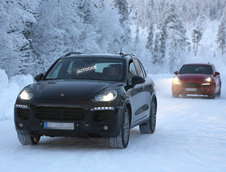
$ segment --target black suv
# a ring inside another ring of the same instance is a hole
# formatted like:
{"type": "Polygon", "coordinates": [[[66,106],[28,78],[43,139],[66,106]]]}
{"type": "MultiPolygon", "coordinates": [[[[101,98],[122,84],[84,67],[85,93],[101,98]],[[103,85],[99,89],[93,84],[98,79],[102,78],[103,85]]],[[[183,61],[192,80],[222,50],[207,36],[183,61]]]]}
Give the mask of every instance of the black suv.
{"type": "Polygon", "coordinates": [[[126,148],[129,141],[130,129],[138,125],[141,133],[150,134],[155,131],[156,121],[157,101],[155,93],[153,81],[147,76],[143,67],[140,61],[132,55],[127,54],[113,55],[86,55],[74,53],[69,53],[56,61],[49,69],[46,73],[40,74],[35,77],[36,83],[26,86],[19,94],[15,104],[15,124],[19,142],[24,145],[31,144],[37,144],[42,136],[59,136],[82,137],[107,137],[112,148],[126,148]]]}

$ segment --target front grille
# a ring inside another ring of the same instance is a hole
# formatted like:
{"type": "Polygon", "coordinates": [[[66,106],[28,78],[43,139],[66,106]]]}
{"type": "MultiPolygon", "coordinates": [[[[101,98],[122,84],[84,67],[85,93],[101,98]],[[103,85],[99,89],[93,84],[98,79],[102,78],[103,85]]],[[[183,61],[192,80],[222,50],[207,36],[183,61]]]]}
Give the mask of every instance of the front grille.
{"type": "Polygon", "coordinates": [[[183,87],[186,88],[200,88],[202,86],[198,83],[183,83],[183,87]]]}
{"type": "Polygon", "coordinates": [[[99,122],[99,121],[103,121],[109,119],[111,115],[113,112],[111,111],[95,111],[93,115],[94,119],[94,121],[99,122]]]}
{"type": "Polygon", "coordinates": [[[17,108],[16,110],[17,112],[18,117],[19,117],[25,120],[29,119],[30,114],[30,110],[28,109],[17,108]]]}
{"type": "Polygon", "coordinates": [[[39,107],[35,109],[35,117],[39,119],[46,120],[70,120],[74,121],[82,120],[84,117],[84,110],[81,108],[66,108],[48,107],[39,107]]]}

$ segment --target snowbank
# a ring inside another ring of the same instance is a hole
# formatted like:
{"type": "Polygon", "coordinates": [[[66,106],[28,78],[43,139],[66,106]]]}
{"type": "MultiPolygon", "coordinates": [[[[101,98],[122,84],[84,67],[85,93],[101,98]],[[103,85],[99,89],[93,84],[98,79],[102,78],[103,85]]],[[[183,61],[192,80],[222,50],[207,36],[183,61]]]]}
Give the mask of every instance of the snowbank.
{"type": "MultiPolygon", "coordinates": [[[[226,172],[226,151],[225,147],[226,143],[226,84],[222,84],[222,96],[215,99],[210,99],[198,97],[174,98],[171,95],[171,74],[149,74],[155,83],[156,87],[158,103],[157,122],[156,130],[154,134],[140,134],[139,127],[133,128],[130,133],[130,139],[129,146],[123,150],[110,149],[106,139],[100,138],[85,138],[42,137],[39,144],[34,146],[21,146],[17,138],[14,125],[12,125],[12,121],[8,120],[0,121],[0,141],[1,145],[0,154],[0,167],[3,172],[28,172],[26,171],[39,172],[43,171],[52,172],[72,171],[81,172],[155,172],[226,172]]],[[[226,75],[222,75],[222,83],[226,83],[226,75]]]]}
{"type": "Polygon", "coordinates": [[[33,79],[31,75],[17,75],[9,79],[7,76],[7,75],[4,70],[0,69],[0,110],[0,120],[9,119],[13,119],[14,104],[17,96],[23,87],[33,82],[33,79]]]}

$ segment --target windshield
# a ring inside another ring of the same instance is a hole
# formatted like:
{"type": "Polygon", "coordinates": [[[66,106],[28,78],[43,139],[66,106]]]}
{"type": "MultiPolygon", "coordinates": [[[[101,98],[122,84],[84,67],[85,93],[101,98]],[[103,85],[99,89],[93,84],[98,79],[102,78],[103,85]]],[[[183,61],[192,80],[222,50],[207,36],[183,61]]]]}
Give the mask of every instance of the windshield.
{"type": "Polygon", "coordinates": [[[179,72],[179,74],[212,74],[212,67],[209,65],[186,65],[182,66],[182,67],[179,72]]]}
{"type": "Polygon", "coordinates": [[[91,58],[84,57],[86,58],[81,58],[61,59],[59,60],[46,75],[45,80],[69,79],[87,79],[96,80],[117,81],[122,81],[124,75],[122,74],[124,73],[123,68],[123,61],[122,59],[98,58],[94,57],[96,58],[89,57],[91,58]]]}

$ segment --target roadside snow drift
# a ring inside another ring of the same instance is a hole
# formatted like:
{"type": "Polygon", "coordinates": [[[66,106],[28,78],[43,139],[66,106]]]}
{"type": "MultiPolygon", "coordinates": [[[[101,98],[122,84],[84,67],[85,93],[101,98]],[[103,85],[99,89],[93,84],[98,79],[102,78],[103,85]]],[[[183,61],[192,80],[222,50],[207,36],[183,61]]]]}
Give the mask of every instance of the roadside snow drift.
{"type": "MultiPolygon", "coordinates": [[[[89,172],[152,172],[226,172],[226,83],[226,75],[222,75],[222,96],[212,100],[202,97],[172,98],[171,93],[171,81],[172,75],[149,75],[155,81],[158,101],[157,126],[155,133],[151,135],[145,134],[140,134],[138,126],[131,130],[131,135],[129,144],[127,148],[122,150],[111,149],[106,143],[107,139],[90,139],[68,138],[56,137],[58,138],[42,137],[39,145],[33,146],[22,146],[17,139],[16,133],[13,120],[4,120],[0,121],[0,140],[1,144],[0,155],[0,163],[1,171],[5,172],[9,171],[18,172],[23,172],[30,171],[34,172],[47,171],[61,172],[64,171],[89,172]]],[[[13,105],[16,97],[20,89],[25,85],[32,82],[31,76],[17,76],[9,80],[1,70],[1,79],[1,118],[8,118],[13,119],[13,105]]]]}
{"type": "Polygon", "coordinates": [[[5,72],[5,71],[0,69],[0,111],[0,120],[9,119],[13,119],[14,104],[17,96],[23,87],[33,82],[33,80],[32,76],[28,75],[17,75],[8,80],[8,78],[5,72]]]}

